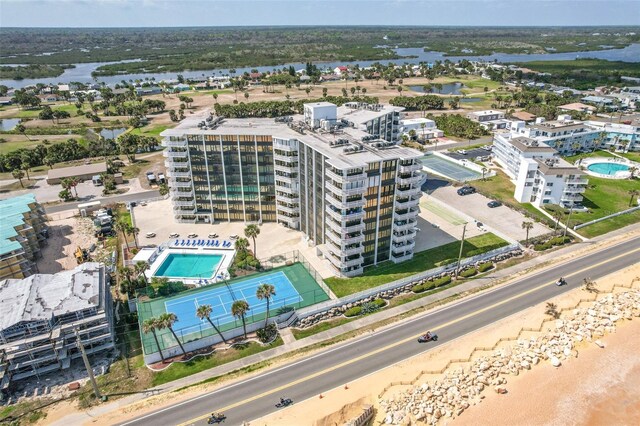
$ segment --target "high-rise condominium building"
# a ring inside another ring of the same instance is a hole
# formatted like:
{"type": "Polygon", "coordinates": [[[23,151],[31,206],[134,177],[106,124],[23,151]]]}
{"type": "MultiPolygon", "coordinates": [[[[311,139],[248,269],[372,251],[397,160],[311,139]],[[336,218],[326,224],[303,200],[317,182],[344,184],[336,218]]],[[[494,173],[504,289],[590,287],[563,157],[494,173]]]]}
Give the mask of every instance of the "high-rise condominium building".
{"type": "Polygon", "coordinates": [[[339,107],[327,102],[304,104],[304,115],[274,119],[260,118],[226,119],[213,116],[188,119],[175,128],[163,132],[174,214],[178,221],[209,223],[224,221],[264,222],[276,221],[288,227],[302,231],[313,243],[319,246],[339,274],[347,276],[360,275],[364,266],[388,260],[398,262],[412,258],[423,175],[419,151],[397,145],[401,108],[353,103],[339,107]]]}

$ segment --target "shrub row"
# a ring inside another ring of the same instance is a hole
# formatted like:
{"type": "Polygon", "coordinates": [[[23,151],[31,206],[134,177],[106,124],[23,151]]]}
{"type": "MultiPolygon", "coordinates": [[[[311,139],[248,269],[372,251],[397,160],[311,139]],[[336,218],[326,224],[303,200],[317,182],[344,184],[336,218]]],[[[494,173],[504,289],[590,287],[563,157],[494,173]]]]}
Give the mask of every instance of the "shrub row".
{"type": "Polygon", "coordinates": [[[480,264],[478,267],[478,271],[481,273],[485,272],[493,268],[494,266],[492,262],[487,262],[480,264]]]}
{"type": "Polygon", "coordinates": [[[571,238],[567,236],[561,237],[563,236],[559,236],[551,239],[544,243],[540,244],[535,244],[534,246],[534,250],[537,251],[542,251],[547,250],[553,247],[554,246],[558,246],[563,245],[570,242],[571,238]]]}
{"type": "Polygon", "coordinates": [[[460,277],[467,278],[471,277],[477,274],[478,272],[475,267],[473,268],[471,268],[461,271],[459,274],[460,277]]]}
{"type": "Polygon", "coordinates": [[[345,311],[344,315],[347,317],[353,317],[358,315],[371,313],[385,306],[386,306],[387,302],[382,298],[378,298],[373,301],[362,304],[363,305],[353,307],[345,311]]]}
{"type": "Polygon", "coordinates": [[[411,290],[415,293],[419,293],[449,284],[451,281],[451,276],[448,275],[437,279],[413,286],[411,290]]]}

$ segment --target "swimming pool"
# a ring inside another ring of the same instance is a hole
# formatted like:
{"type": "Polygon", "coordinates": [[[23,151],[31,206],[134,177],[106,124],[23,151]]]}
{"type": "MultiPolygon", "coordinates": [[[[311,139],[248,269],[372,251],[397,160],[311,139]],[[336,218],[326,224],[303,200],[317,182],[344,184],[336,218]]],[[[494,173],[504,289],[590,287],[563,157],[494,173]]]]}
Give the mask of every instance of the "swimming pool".
{"type": "Polygon", "coordinates": [[[169,253],[153,276],[158,276],[174,278],[204,278],[206,279],[213,278],[223,257],[222,255],[214,254],[178,253],[169,253]]]}
{"type": "Polygon", "coordinates": [[[623,164],[607,162],[602,163],[593,163],[588,165],[587,169],[592,172],[611,176],[615,176],[617,172],[624,171],[628,171],[630,166],[623,164]]]}

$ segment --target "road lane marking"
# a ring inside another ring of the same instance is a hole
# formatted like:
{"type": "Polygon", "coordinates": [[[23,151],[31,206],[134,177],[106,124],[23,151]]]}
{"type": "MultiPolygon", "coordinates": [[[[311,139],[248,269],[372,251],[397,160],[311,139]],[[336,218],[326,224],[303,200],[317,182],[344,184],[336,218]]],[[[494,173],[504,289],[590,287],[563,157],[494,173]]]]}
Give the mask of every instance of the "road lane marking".
{"type": "MultiPolygon", "coordinates": [[[[404,339],[349,360],[288,383],[246,399],[216,410],[218,412],[224,412],[259,399],[273,394],[328,373],[388,350],[416,339],[423,333],[404,339]]],[[[548,286],[555,285],[555,281],[534,287],[491,305],[480,309],[440,325],[433,327],[434,330],[442,329],[470,318],[530,294],[548,286]]],[[[640,247],[633,250],[594,264],[570,274],[566,274],[565,277],[571,277],[582,274],[586,271],[640,251],[640,247]]],[[[201,420],[207,419],[209,414],[200,416],[178,425],[183,426],[191,425],[201,420]]]]}

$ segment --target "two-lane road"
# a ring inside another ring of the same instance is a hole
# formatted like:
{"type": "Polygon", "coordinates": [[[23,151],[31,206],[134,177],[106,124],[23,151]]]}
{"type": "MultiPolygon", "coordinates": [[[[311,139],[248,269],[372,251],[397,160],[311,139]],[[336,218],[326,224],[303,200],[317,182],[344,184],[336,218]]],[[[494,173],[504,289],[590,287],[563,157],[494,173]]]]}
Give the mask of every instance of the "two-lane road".
{"type": "Polygon", "coordinates": [[[438,310],[429,312],[417,318],[397,324],[390,328],[333,347],[315,355],[200,396],[151,413],[128,422],[122,425],[145,425],[206,424],[206,416],[213,411],[224,412],[227,416],[226,424],[238,424],[258,418],[276,410],[275,404],[281,396],[301,401],[345,384],[423,352],[435,346],[449,341],[551,298],[558,294],[580,286],[585,278],[598,278],[638,262],[640,258],[640,237],[610,247],[540,271],[533,275],[479,294],[438,310]],[[428,329],[437,331],[440,339],[437,343],[417,344],[416,338],[428,329]],[[568,282],[567,286],[557,287],[554,283],[562,275],[568,282]]]}

